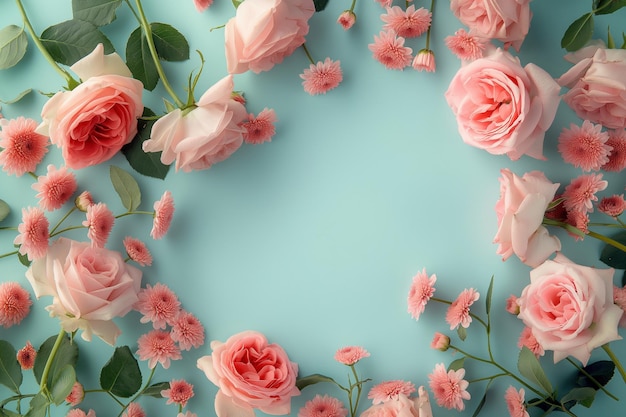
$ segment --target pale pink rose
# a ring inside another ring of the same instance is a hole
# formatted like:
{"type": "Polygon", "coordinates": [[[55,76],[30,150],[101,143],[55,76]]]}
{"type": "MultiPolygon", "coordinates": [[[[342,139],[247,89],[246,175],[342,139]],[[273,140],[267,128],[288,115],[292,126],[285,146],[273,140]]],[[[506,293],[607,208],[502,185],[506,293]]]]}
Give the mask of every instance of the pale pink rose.
{"type": "Polygon", "coordinates": [[[542,224],[544,214],[548,206],[553,199],[559,184],[550,182],[543,173],[536,171],[525,173],[521,178],[507,169],[502,169],[500,180],[500,198],[495,207],[498,221],[498,230],[493,242],[498,244],[497,254],[502,255],[504,261],[513,254],[517,255],[522,262],[533,267],[538,265],[545,260],[554,252],[560,250],[561,246],[560,240],[554,236],[550,236],[547,229],[542,224]]]}
{"type": "Polygon", "coordinates": [[[544,349],[554,351],[554,363],[572,355],[586,365],[593,349],[615,340],[621,339],[617,332],[618,324],[623,312],[620,307],[613,303],[613,269],[599,269],[578,265],[559,253],[553,260],[548,260],[530,272],[530,283],[523,291],[519,300],[520,308],[519,318],[530,328],[537,341],[544,349]]]}
{"type": "Polygon", "coordinates": [[[243,142],[243,135],[246,131],[241,125],[248,115],[243,105],[232,98],[232,93],[234,85],[232,75],[228,75],[207,90],[196,104],[194,109],[186,113],[177,108],[158,120],[152,127],[150,139],[146,140],[142,146],[145,152],[161,152],[161,162],[167,165],[176,162],[175,167],[177,171],[181,169],[186,172],[210,168],[213,164],[225,160],[240,147],[243,142]]]}
{"type": "Polygon", "coordinates": [[[36,131],[50,138],[51,142],[61,148],[63,157],[67,166],[74,169],[78,169],[104,162],[114,156],[123,146],[131,141],[137,132],[137,118],[141,116],[143,111],[142,97],[143,87],[141,82],[133,78],[131,73],[119,55],[115,54],[104,55],[104,47],[100,43],[93,51],[70,67],[80,78],[82,83],[71,91],[57,92],[44,106],[41,113],[42,121],[36,131]]]}
{"type": "Polygon", "coordinates": [[[53,303],[46,308],[53,317],[59,317],[63,329],[69,333],[82,328],[82,338],[89,341],[94,333],[112,346],[121,331],[113,322],[112,318],[124,316],[138,300],[142,274],[140,270],[125,263],[121,253],[102,248],[91,247],[90,243],[76,241],[65,238],[59,238],[49,248],[45,257],[34,261],[26,272],[26,277],[32,286],[37,298],[48,295],[53,297],[53,303]]]}
{"type": "Polygon", "coordinates": [[[217,341],[211,342],[212,354],[199,359],[196,364],[205,374],[209,380],[219,387],[215,400],[215,409],[218,417],[238,416],[255,417],[254,408],[271,415],[283,415],[291,413],[291,397],[301,394],[295,384],[299,365],[290,361],[284,349],[276,344],[269,344],[264,335],[253,331],[245,331],[230,337],[225,343],[217,341]]]}
{"type": "Polygon", "coordinates": [[[269,70],[276,64],[280,63],[305,42],[305,37],[309,30],[308,21],[315,12],[313,0],[256,0],[241,3],[237,8],[236,16],[229,20],[225,27],[225,47],[228,72],[232,74],[242,73],[251,70],[256,73],[269,70]]]}
{"type": "Polygon", "coordinates": [[[362,413],[360,417],[432,417],[432,412],[426,391],[422,388],[420,391],[420,397],[414,397],[410,398],[403,394],[399,395],[397,399],[384,402],[373,405],[362,413]]]}
{"type": "Polygon", "coordinates": [[[559,102],[559,86],[549,74],[534,64],[529,64],[522,68],[518,58],[499,48],[490,51],[483,57],[470,62],[466,61],[452,80],[445,95],[448,103],[456,117],[459,132],[464,142],[493,154],[507,154],[513,161],[525,154],[538,159],[543,159],[543,144],[545,132],[553,122],[559,102]]]}
{"type": "Polygon", "coordinates": [[[490,39],[495,39],[503,42],[506,46],[510,45],[519,51],[522,43],[529,30],[532,14],[530,10],[530,0],[451,0],[450,7],[455,16],[470,29],[470,34],[490,39]]]}
{"type": "Polygon", "coordinates": [[[573,54],[569,54],[564,57],[575,65],[558,79],[559,84],[570,89],[563,97],[564,101],[574,110],[579,117],[604,126],[611,129],[621,129],[626,127],[626,49],[607,49],[599,45],[593,45],[584,48],[573,54]]]}

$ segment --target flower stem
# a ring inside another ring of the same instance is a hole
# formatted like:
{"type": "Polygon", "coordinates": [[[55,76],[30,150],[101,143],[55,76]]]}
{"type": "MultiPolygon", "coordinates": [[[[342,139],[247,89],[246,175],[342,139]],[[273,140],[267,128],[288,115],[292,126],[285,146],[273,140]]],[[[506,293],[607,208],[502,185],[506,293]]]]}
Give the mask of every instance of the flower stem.
{"type": "MultiPolygon", "coordinates": [[[[354,10],[357,0],[352,0],[351,6],[349,10],[350,12],[354,13],[354,10]]],[[[408,0],[407,1],[408,3],[408,0]]]]}
{"type": "Polygon", "coordinates": [[[578,371],[585,375],[588,378],[596,385],[598,389],[603,391],[605,394],[611,398],[616,401],[619,401],[619,398],[618,398],[611,393],[590,374],[581,367],[579,366],[573,361],[568,357],[569,358],[566,358],[568,362],[578,369],[578,371]]]}
{"type": "MultiPolygon", "coordinates": [[[[489,329],[489,325],[483,320],[478,316],[470,312],[469,315],[480,323],[487,329],[489,329]]],[[[430,299],[434,301],[449,305],[453,303],[450,301],[435,297],[431,297],[430,299]]]]}
{"type": "Polygon", "coordinates": [[[54,344],[48,357],[41,377],[40,387],[40,391],[43,391],[47,398],[49,394],[47,388],[47,383],[48,375],[52,366],[54,360],[63,341],[66,334],[65,330],[61,329],[54,344]]]}
{"type": "Polygon", "coordinates": [[[590,236],[595,238],[616,248],[622,250],[620,251],[626,252],[626,245],[623,244],[615,240],[601,234],[594,232],[590,230],[587,234],[590,236]]]}
{"type": "Polygon", "coordinates": [[[58,222],[52,229],[50,232],[50,236],[54,236],[55,232],[60,226],[70,215],[76,208],[77,207],[72,207],[58,222]]]}
{"type": "Polygon", "coordinates": [[[307,57],[312,65],[315,65],[315,63],[306,45],[306,43],[304,43],[303,42],[302,47],[307,57]]]}
{"type": "Polygon", "coordinates": [[[3,258],[18,254],[19,251],[17,250],[3,254],[0,255],[0,259],[3,258]]]}
{"type": "Polygon", "coordinates": [[[614,353],[610,348],[609,343],[602,345],[603,350],[604,350],[615,365],[625,383],[626,381],[626,372],[623,367],[621,363],[614,353]]]}
{"type": "Polygon", "coordinates": [[[435,0],[431,0],[430,13],[431,11],[431,23],[428,28],[426,36],[426,49],[429,50],[431,32],[432,24],[432,20],[434,16],[435,8],[435,0]]]}

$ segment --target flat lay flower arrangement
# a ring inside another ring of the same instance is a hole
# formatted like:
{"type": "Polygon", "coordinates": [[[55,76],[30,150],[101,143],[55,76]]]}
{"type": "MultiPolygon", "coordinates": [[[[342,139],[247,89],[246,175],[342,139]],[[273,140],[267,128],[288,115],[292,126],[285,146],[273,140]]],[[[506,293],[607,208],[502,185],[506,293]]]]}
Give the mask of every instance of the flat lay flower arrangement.
{"type": "MultiPolygon", "coordinates": [[[[577,409],[593,407],[596,398],[619,400],[610,387],[626,387],[626,370],[610,344],[620,343],[620,328],[626,325],[626,281],[617,271],[626,269],[626,226],[621,217],[626,208],[622,173],[626,166],[626,35],[608,27],[604,39],[594,39],[594,26],[607,14],[623,14],[624,0],[597,0],[570,25],[559,41],[572,68],[556,77],[521,57],[534,14],[529,0],[478,1],[452,0],[448,3],[461,28],[445,37],[445,46],[458,58],[459,68],[444,94],[463,142],[502,158],[545,160],[544,143],[560,106],[568,105],[580,121],[560,128],[556,146],[562,161],[581,171],[566,183],[557,183],[538,170],[520,174],[503,167],[499,181],[500,198],[495,204],[496,235],[491,237],[502,260],[515,257],[528,266],[528,286],[506,300],[506,311],[525,325],[518,342],[517,367],[513,369],[494,355],[494,276],[481,288],[461,288],[456,300],[439,297],[436,290],[442,282],[433,271],[419,270],[398,300],[407,304],[408,318],[426,321],[431,303],[445,304],[447,329],[432,335],[431,349],[455,353],[454,360],[435,363],[423,386],[407,380],[372,380],[360,370],[364,362],[375,360],[364,345],[339,346],[333,357],[346,378],[315,373],[302,374],[282,345],[251,329],[205,345],[206,330],[192,309],[167,286],[150,276],[152,242],[167,239],[178,208],[170,190],[160,190],[158,199],[147,203],[137,178],[185,175],[223,163],[244,144],[259,145],[280,137],[275,125],[281,116],[268,106],[251,113],[246,92],[237,89],[235,74],[279,71],[282,62],[301,48],[309,61],[299,75],[304,95],[342,94],[343,73],[339,56],[315,60],[307,38],[313,15],[326,12],[327,0],[233,0],[232,18],[206,36],[224,36],[225,76],[202,93],[197,88],[214,51],[190,50],[187,31],[163,22],[149,22],[149,4],[140,0],[72,0],[72,18],[44,29],[34,28],[29,17],[37,8],[23,0],[14,1],[22,20],[0,28],[0,70],[19,67],[35,49],[60,76],[52,92],[34,82],[15,97],[0,97],[7,116],[14,104],[34,93],[48,96],[37,120],[17,115],[0,119],[0,160],[5,182],[20,181],[24,193],[32,193],[33,205],[16,207],[10,195],[0,195],[0,232],[3,237],[2,262],[18,262],[24,265],[24,276],[3,276],[0,286],[0,326],[27,326],[31,309],[45,309],[61,326],[49,335],[34,334],[24,346],[0,339],[0,416],[143,416],[146,398],[161,399],[168,406],[157,412],[184,417],[213,414],[213,410],[192,409],[188,403],[203,388],[167,374],[188,351],[207,349],[197,361],[197,371],[218,388],[213,403],[217,416],[294,415],[301,417],[391,416],[430,417],[443,408],[478,415],[487,401],[503,401],[512,417],[558,413],[576,415],[577,409]],[[98,387],[84,385],[77,368],[79,353],[88,349],[96,338],[111,346],[110,356],[97,370],[98,387]],[[582,266],[562,252],[562,239],[601,241],[598,264],[582,266]],[[130,14],[136,22],[123,45],[113,45],[106,29],[120,14],[130,14]],[[111,164],[121,152],[131,169],[109,165],[109,180],[83,184],[80,173],[111,164]],[[169,64],[189,60],[198,63],[180,88],[168,76],[169,64]],[[118,344],[122,322],[139,317],[133,328],[140,329],[134,346],[118,344]],[[143,235],[118,238],[113,232],[136,220],[146,227],[143,235]],[[548,367],[559,362],[571,364],[571,379],[553,381],[548,367]],[[86,396],[100,396],[114,407],[97,410],[80,407],[86,396]],[[470,335],[483,338],[485,351],[479,353],[463,344],[470,335]],[[161,108],[148,108],[143,102],[157,91],[164,91],[161,108]],[[101,188],[113,189],[118,198],[100,202],[97,197],[101,188]],[[292,397],[309,394],[310,398],[299,410],[292,409],[292,397]],[[504,399],[489,396],[491,387],[506,383],[504,399]],[[481,398],[473,410],[466,407],[467,400],[481,398]],[[471,363],[483,364],[479,374],[471,363]]],[[[338,16],[328,16],[348,33],[359,28],[359,7],[380,8],[381,27],[368,46],[372,65],[436,77],[438,53],[430,39],[440,2],[352,0],[338,16]]],[[[197,13],[211,13],[212,0],[194,0],[197,13]]]]}

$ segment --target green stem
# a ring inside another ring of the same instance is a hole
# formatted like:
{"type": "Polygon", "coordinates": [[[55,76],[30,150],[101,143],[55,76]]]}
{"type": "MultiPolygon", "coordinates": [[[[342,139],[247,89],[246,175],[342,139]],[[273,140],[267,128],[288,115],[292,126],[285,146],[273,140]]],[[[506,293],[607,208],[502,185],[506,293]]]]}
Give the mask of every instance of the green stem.
{"type": "Polygon", "coordinates": [[[602,345],[603,350],[606,352],[609,357],[613,362],[618,370],[624,382],[626,382],[626,372],[623,367],[621,363],[614,353],[610,348],[609,343],[602,345]]]}
{"type": "Polygon", "coordinates": [[[623,244],[615,240],[603,235],[590,230],[586,233],[575,227],[567,223],[556,220],[544,218],[542,224],[560,227],[574,234],[583,238],[587,235],[599,240],[605,243],[623,251],[626,252],[626,245],[623,244]]]}
{"type": "Polygon", "coordinates": [[[122,410],[120,412],[117,417],[121,417],[121,416],[127,408],[129,404],[137,400],[137,398],[143,394],[143,393],[150,385],[156,370],[156,366],[152,368],[149,376],[143,388],[138,392],[130,399],[129,403],[125,405],[118,401],[122,406],[122,410]]]}
{"type": "Polygon", "coordinates": [[[431,32],[432,24],[432,19],[434,18],[435,6],[435,0],[431,0],[430,13],[431,11],[431,25],[429,25],[426,36],[426,49],[429,50],[431,32]]]}
{"type": "Polygon", "coordinates": [[[504,373],[498,373],[500,374],[495,374],[491,376],[487,377],[485,377],[469,380],[467,381],[471,384],[482,381],[487,380],[492,381],[497,378],[500,377],[504,376],[508,376],[508,374],[504,373]]]}
{"type": "Polygon", "coordinates": [[[0,259],[11,256],[18,254],[20,252],[17,250],[3,254],[0,255],[0,259]]]}
{"type": "Polygon", "coordinates": [[[50,237],[53,237],[71,230],[84,229],[88,227],[80,225],[76,225],[74,226],[69,226],[63,229],[59,230],[54,233],[50,233],[50,237]]]}
{"type": "Polygon", "coordinates": [[[66,334],[65,330],[61,329],[54,344],[48,357],[41,377],[40,387],[40,391],[43,391],[47,398],[49,394],[47,391],[47,383],[48,375],[52,366],[54,360],[63,341],[66,334]]]}
{"type": "Polygon", "coordinates": [[[75,211],[76,207],[72,207],[57,223],[51,230],[50,233],[51,237],[52,235],[53,237],[55,232],[65,220],[69,217],[71,213],[75,211]]]}
{"type": "MultiPolygon", "coordinates": [[[[354,13],[354,10],[357,0],[352,0],[351,6],[349,10],[350,12],[354,13]]],[[[408,0],[407,1],[407,8],[408,6],[408,0]]]]}
{"type": "Polygon", "coordinates": [[[303,42],[302,47],[307,57],[312,65],[315,65],[315,63],[306,45],[306,43],[304,43],[303,42]]]}
{"type": "Polygon", "coordinates": [[[352,409],[351,410],[351,415],[352,417],[356,416],[356,414],[358,410],[359,402],[361,397],[362,389],[362,385],[360,381],[354,364],[349,366],[351,367],[355,379],[355,383],[357,386],[357,395],[356,400],[354,404],[354,408],[352,409]]]}
{"type": "Polygon", "coordinates": [[[577,368],[577,370],[583,374],[588,378],[596,385],[597,389],[602,390],[605,394],[611,398],[616,401],[619,401],[619,399],[611,393],[590,374],[585,370],[568,357],[567,361],[577,368]]]}
{"type": "Polygon", "coordinates": [[[588,231],[588,235],[595,238],[624,252],[626,252],[626,245],[623,244],[615,240],[601,234],[592,231],[588,231]]]}
{"type": "Polygon", "coordinates": [[[139,214],[146,215],[154,216],[155,214],[154,212],[146,211],[129,211],[115,216],[116,219],[131,215],[139,214]]]}

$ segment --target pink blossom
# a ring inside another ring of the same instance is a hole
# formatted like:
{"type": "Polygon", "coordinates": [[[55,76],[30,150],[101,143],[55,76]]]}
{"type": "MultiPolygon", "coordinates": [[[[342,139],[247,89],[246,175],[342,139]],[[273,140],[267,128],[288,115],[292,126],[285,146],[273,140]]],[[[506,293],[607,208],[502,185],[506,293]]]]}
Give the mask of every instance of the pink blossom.
{"type": "Polygon", "coordinates": [[[195,6],[198,11],[198,12],[202,12],[211,6],[213,2],[213,0],[193,0],[195,6]]]}
{"type": "Polygon", "coordinates": [[[29,314],[32,303],[30,295],[19,283],[8,281],[0,283],[0,325],[6,328],[19,324],[29,314]]]}
{"type": "Polygon", "coordinates": [[[326,395],[323,396],[317,395],[311,400],[307,401],[303,407],[298,411],[298,417],[347,417],[348,411],[340,400],[326,395]]]}
{"type": "Polygon", "coordinates": [[[618,172],[626,168],[626,129],[619,130],[615,130],[609,131],[609,137],[606,144],[612,148],[612,150],[608,158],[609,160],[606,164],[602,166],[603,170],[611,172],[618,172]]]}
{"type": "Polygon", "coordinates": [[[387,68],[392,69],[401,70],[410,65],[412,58],[412,49],[404,46],[405,39],[397,36],[395,32],[391,30],[381,31],[378,36],[374,36],[374,43],[367,45],[373,54],[373,57],[387,68]]]}
{"type": "Polygon", "coordinates": [[[458,29],[454,35],[446,37],[445,40],[446,45],[452,53],[462,60],[474,60],[482,57],[486,46],[486,41],[480,37],[471,35],[463,29],[458,29]]]}
{"type": "Polygon", "coordinates": [[[613,217],[617,217],[621,215],[626,209],[626,201],[624,198],[624,194],[619,195],[614,195],[610,197],[603,197],[600,201],[598,205],[598,210],[603,213],[609,216],[613,217]]]}
{"type": "Polygon", "coordinates": [[[508,313],[515,315],[519,314],[519,306],[517,302],[518,298],[517,296],[512,294],[507,298],[506,302],[506,306],[505,308],[508,313]]]}
{"type": "Polygon", "coordinates": [[[20,176],[28,172],[34,172],[37,166],[42,160],[47,151],[48,142],[48,138],[35,132],[37,125],[36,121],[22,117],[10,120],[0,118],[0,159],[0,163],[3,167],[3,170],[9,174],[20,176]]]}
{"type": "Polygon", "coordinates": [[[413,383],[409,381],[397,380],[392,380],[379,383],[371,388],[368,394],[368,399],[372,400],[374,405],[389,401],[398,399],[401,394],[408,397],[417,390],[416,389],[413,383]]]}
{"type": "Polygon", "coordinates": [[[179,347],[183,350],[190,350],[192,347],[197,348],[204,344],[205,336],[205,331],[203,326],[199,320],[192,313],[182,310],[176,317],[172,325],[172,332],[171,330],[172,339],[179,344],[179,347]]]}
{"type": "Polygon", "coordinates": [[[387,13],[381,15],[381,19],[385,24],[382,29],[389,30],[393,30],[399,36],[406,38],[412,38],[420,36],[427,31],[431,23],[432,15],[430,11],[422,7],[416,10],[414,5],[411,5],[404,10],[400,6],[387,7],[387,13]]]}
{"type": "Polygon", "coordinates": [[[619,327],[626,327],[626,286],[621,288],[613,285],[613,300],[616,305],[624,312],[620,318],[619,327]]]}
{"type": "Polygon", "coordinates": [[[275,134],[275,128],[274,124],[277,120],[275,112],[273,109],[264,108],[256,117],[254,114],[249,114],[247,121],[242,122],[242,126],[245,130],[243,137],[244,142],[251,144],[259,144],[271,141],[272,136],[275,134]]]}
{"type": "Polygon", "coordinates": [[[509,386],[505,393],[505,399],[509,413],[511,417],[529,417],[529,414],[526,409],[524,402],[525,392],[522,387],[518,392],[513,386],[509,386]]]}
{"type": "Polygon", "coordinates": [[[170,404],[175,403],[181,407],[185,407],[190,398],[194,397],[193,385],[184,380],[171,380],[169,383],[169,389],[160,391],[160,393],[163,398],[167,398],[166,404],[170,404]]]}
{"type": "Polygon", "coordinates": [[[128,236],[124,238],[123,243],[124,246],[129,258],[136,262],[142,266],[150,266],[153,260],[152,256],[146,245],[141,240],[128,236]]]}
{"type": "Polygon", "coordinates": [[[465,369],[451,370],[447,372],[443,362],[435,365],[433,373],[429,374],[429,381],[430,386],[438,405],[450,409],[454,408],[461,412],[464,408],[464,404],[463,400],[469,400],[471,397],[467,389],[470,383],[462,378],[465,376],[465,369]]]}
{"type": "Polygon", "coordinates": [[[450,329],[453,330],[460,325],[465,328],[469,327],[472,320],[469,309],[472,304],[479,299],[479,294],[475,289],[472,288],[468,289],[464,289],[454,302],[450,306],[446,314],[446,322],[450,325],[450,329]]]}
{"type": "Polygon", "coordinates": [[[376,0],[381,6],[387,8],[392,6],[393,0],[376,0]]]}
{"type": "Polygon", "coordinates": [[[22,208],[22,222],[18,227],[19,234],[14,240],[14,245],[20,245],[19,252],[23,255],[27,255],[29,260],[39,259],[45,256],[48,250],[49,234],[49,222],[44,213],[40,208],[33,207],[22,208]]]}
{"type": "Polygon", "coordinates": [[[144,316],[139,320],[143,323],[152,322],[154,329],[165,329],[168,324],[173,325],[180,310],[180,302],[177,296],[170,288],[163,284],[158,283],[153,287],[148,283],[145,289],[140,290],[138,297],[138,301],[134,307],[138,311],[144,316]]]}
{"type": "Polygon", "coordinates": [[[88,191],[84,191],[78,195],[75,199],[75,205],[79,210],[83,212],[87,212],[88,207],[94,204],[94,201],[92,196],[90,192],[88,191]]]}
{"type": "Polygon", "coordinates": [[[562,156],[565,162],[581,168],[584,171],[598,170],[609,161],[608,156],[613,148],[606,144],[609,137],[608,132],[602,132],[602,125],[597,124],[595,125],[586,119],[581,127],[571,124],[570,129],[564,128],[559,137],[558,149],[562,156]]]}
{"type": "Polygon", "coordinates": [[[169,191],[165,191],[161,198],[154,203],[154,213],[153,226],[150,234],[153,239],[160,239],[166,235],[169,229],[173,216],[175,208],[174,207],[174,201],[169,191]]]}
{"type": "Polygon", "coordinates": [[[67,412],[66,417],[96,417],[96,415],[95,411],[91,409],[86,414],[83,410],[75,408],[77,409],[72,409],[67,412]]]}
{"type": "Polygon", "coordinates": [[[358,346],[348,346],[340,349],[336,351],[334,358],[337,362],[350,366],[356,363],[362,359],[370,356],[370,353],[362,347],[358,346]]]}
{"type": "Polygon", "coordinates": [[[39,176],[37,182],[32,185],[33,189],[39,193],[35,196],[39,199],[40,206],[47,211],[52,211],[57,209],[64,205],[71,197],[78,187],[74,173],[68,172],[66,167],[62,167],[57,169],[52,165],[48,165],[47,170],[47,175],[43,176],[39,176]]]}
{"type": "Polygon", "coordinates": [[[563,192],[564,204],[565,207],[568,212],[579,211],[584,213],[593,211],[593,202],[598,200],[596,193],[607,188],[608,182],[602,179],[602,174],[586,174],[573,179],[563,192]]]}
{"type": "Polygon", "coordinates": [[[446,335],[439,332],[436,332],[430,345],[431,348],[434,349],[442,351],[446,351],[449,349],[450,343],[450,338],[446,335]]]}
{"type": "Polygon", "coordinates": [[[66,396],[65,401],[71,406],[75,406],[79,404],[83,401],[85,394],[83,385],[77,381],[73,384],[71,392],[66,396]]]}
{"type": "Polygon", "coordinates": [[[37,354],[36,349],[32,345],[29,340],[24,347],[20,349],[17,353],[17,359],[20,366],[22,370],[29,370],[33,368],[37,354]]]}
{"type": "Polygon", "coordinates": [[[91,241],[92,246],[101,248],[105,246],[115,221],[115,218],[113,214],[104,203],[98,203],[88,206],[86,214],[86,220],[82,222],[82,225],[88,228],[88,237],[91,241]]]}
{"type": "Polygon", "coordinates": [[[141,336],[138,340],[138,348],[137,352],[140,360],[148,360],[148,368],[153,369],[159,362],[165,369],[169,368],[171,360],[177,360],[182,358],[181,352],[171,337],[170,333],[160,330],[153,330],[148,333],[141,336]]]}
{"type": "MultiPolygon", "coordinates": [[[[584,234],[588,234],[588,224],[590,220],[588,215],[586,212],[575,210],[573,210],[567,213],[566,223],[573,226],[578,229],[584,234]]],[[[584,238],[577,233],[574,233],[568,230],[568,234],[577,240],[584,238]]]]}
{"type": "Polygon", "coordinates": [[[424,267],[424,269],[413,277],[413,282],[410,289],[407,300],[408,306],[408,311],[415,320],[418,320],[420,316],[423,312],[427,303],[433,295],[435,291],[434,285],[437,278],[435,274],[428,276],[424,267]]]}
{"type": "Polygon", "coordinates": [[[146,413],[145,412],[139,403],[135,402],[132,402],[127,405],[126,409],[122,415],[122,417],[146,417],[146,413]]]}
{"type": "Polygon", "coordinates": [[[413,69],[418,71],[435,72],[436,66],[435,57],[433,51],[428,49],[421,49],[415,57],[412,64],[413,69]]]}
{"type": "Polygon", "coordinates": [[[342,12],[336,22],[342,26],[344,30],[347,30],[351,28],[356,22],[356,16],[354,12],[350,10],[344,10],[346,11],[342,12]]]}
{"type": "Polygon", "coordinates": [[[343,79],[343,75],[340,65],[340,61],[334,61],[327,57],[324,62],[319,61],[317,64],[311,64],[309,68],[304,70],[303,74],[300,74],[300,78],[304,80],[302,83],[304,91],[312,95],[324,94],[329,91],[337,87],[343,79]]]}

